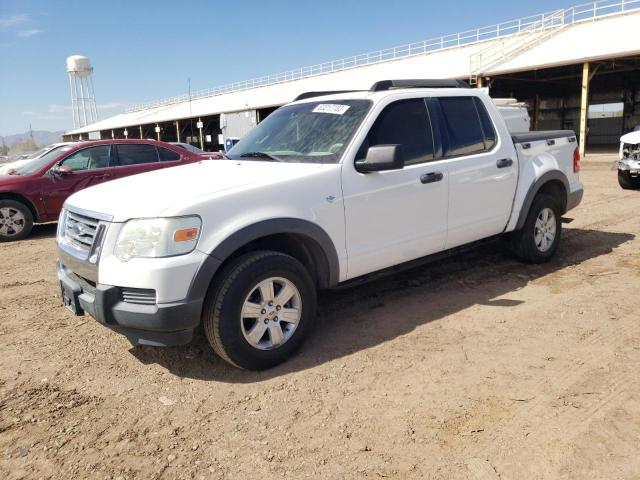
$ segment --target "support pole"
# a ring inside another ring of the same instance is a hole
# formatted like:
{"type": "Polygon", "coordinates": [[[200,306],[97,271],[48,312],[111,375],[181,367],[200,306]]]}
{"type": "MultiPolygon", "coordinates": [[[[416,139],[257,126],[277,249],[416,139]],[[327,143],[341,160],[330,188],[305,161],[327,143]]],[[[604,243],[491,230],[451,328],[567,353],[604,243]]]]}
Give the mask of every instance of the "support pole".
{"type": "Polygon", "coordinates": [[[584,62],[583,67],[581,97],[580,122],[579,147],[580,156],[584,159],[587,140],[587,127],[588,129],[587,120],[588,108],[589,86],[589,62],[584,62]]]}
{"type": "MultiPolygon", "coordinates": [[[[202,126],[199,126],[199,132],[200,146],[201,150],[205,151],[204,150],[204,141],[203,137],[202,126]]],[[[199,125],[202,125],[202,122],[200,117],[199,120],[199,125]]]]}
{"type": "Polygon", "coordinates": [[[476,83],[478,89],[479,88],[483,88],[483,79],[480,75],[479,77],[478,75],[476,83]]]}
{"type": "Polygon", "coordinates": [[[160,129],[159,124],[156,124],[156,126],[157,140],[159,141],[161,140],[160,133],[160,129]]]}
{"type": "Polygon", "coordinates": [[[140,139],[143,139],[143,128],[141,124],[139,127],[140,139]]]}
{"type": "Polygon", "coordinates": [[[181,141],[180,136],[179,121],[176,120],[175,122],[177,137],[177,142],[180,143],[181,141]]]}
{"type": "Polygon", "coordinates": [[[534,98],[533,120],[532,122],[533,126],[532,130],[537,132],[539,123],[540,98],[539,94],[536,94],[534,98]]]}

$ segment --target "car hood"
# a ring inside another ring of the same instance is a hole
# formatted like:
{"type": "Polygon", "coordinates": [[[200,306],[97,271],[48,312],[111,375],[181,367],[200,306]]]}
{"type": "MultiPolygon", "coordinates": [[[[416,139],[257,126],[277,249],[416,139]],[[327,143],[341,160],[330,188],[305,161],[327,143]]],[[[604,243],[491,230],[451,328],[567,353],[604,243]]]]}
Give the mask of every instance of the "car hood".
{"type": "Polygon", "coordinates": [[[12,186],[16,184],[19,184],[24,182],[25,177],[17,175],[12,175],[4,174],[0,173],[0,189],[4,189],[4,187],[12,186]]]}
{"type": "Polygon", "coordinates": [[[222,196],[227,192],[245,188],[257,188],[262,185],[288,181],[310,175],[336,165],[306,164],[257,161],[208,160],[191,164],[135,175],[88,188],[72,195],[67,201],[65,205],[112,216],[114,222],[122,222],[132,218],[139,218],[196,213],[182,211],[202,199],[222,196]]]}
{"type": "Polygon", "coordinates": [[[620,138],[621,143],[634,144],[640,144],[640,131],[633,131],[635,132],[631,132],[624,135],[620,138]]]}

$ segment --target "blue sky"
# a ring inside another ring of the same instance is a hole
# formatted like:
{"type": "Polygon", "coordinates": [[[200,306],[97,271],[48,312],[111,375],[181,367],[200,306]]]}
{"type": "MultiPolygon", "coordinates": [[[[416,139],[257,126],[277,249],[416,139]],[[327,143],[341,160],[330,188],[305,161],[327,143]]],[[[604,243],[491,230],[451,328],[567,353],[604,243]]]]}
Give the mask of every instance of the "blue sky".
{"type": "Polygon", "coordinates": [[[63,130],[72,127],[68,83],[65,71],[65,58],[73,53],[89,56],[94,66],[94,81],[100,119],[122,112],[125,105],[187,93],[187,77],[191,78],[192,89],[197,90],[346,56],[465,30],[581,3],[552,0],[525,2],[500,0],[441,2],[404,0],[384,1],[318,0],[314,1],[288,0],[215,2],[211,1],[150,1],[0,0],[0,136],[23,132],[32,124],[33,130],[63,130]]]}

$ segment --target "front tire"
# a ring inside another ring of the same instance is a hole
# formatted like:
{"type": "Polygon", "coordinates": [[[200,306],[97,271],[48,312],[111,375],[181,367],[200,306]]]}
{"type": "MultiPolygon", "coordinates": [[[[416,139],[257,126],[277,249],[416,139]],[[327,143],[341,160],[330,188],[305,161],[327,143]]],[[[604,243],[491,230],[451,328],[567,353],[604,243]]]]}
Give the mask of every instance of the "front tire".
{"type": "Polygon", "coordinates": [[[628,171],[622,171],[618,170],[618,181],[620,186],[624,189],[630,190],[635,189],[640,189],[640,176],[632,177],[628,171]]]}
{"type": "Polygon", "coordinates": [[[518,258],[526,262],[537,264],[549,261],[555,253],[559,244],[562,230],[561,215],[557,200],[552,196],[545,194],[539,194],[534,200],[529,211],[523,229],[510,233],[510,249],[518,258]]]}
{"type": "Polygon", "coordinates": [[[33,224],[33,216],[29,208],[22,203],[14,200],[0,200],[0,242],[7,242],[19,240],[26,238],[32,230],[33,224]]]}
{"type": "Polygon", "coordinates": [[[309,273],[299,261],[292,257],[281,253],[269,251],[259,251],[246,254],[236,259],[223,269],[207,294],[203,316],[205,334],[214,351],[226,361],[238,367],[251,370],[262,370],[270,368],[288,359],[301,345],[314,323],[316,311],[316,290],[309,273]]]}

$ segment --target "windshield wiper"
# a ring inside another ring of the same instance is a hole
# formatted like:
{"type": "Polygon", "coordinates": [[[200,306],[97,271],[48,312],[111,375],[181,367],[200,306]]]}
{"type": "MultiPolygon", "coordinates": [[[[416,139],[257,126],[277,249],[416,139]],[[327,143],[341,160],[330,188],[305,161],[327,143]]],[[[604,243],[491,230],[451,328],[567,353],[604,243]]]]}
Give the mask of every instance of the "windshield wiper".
{"type": "Polygon", "coordinates": [[[247,153],[239,154],[240,158],[258,158],[267,159],[271,161],[275,161],[282,162],[283,160],[273,155],[269,154],[265,152],[245,152],[247,153]]]}

